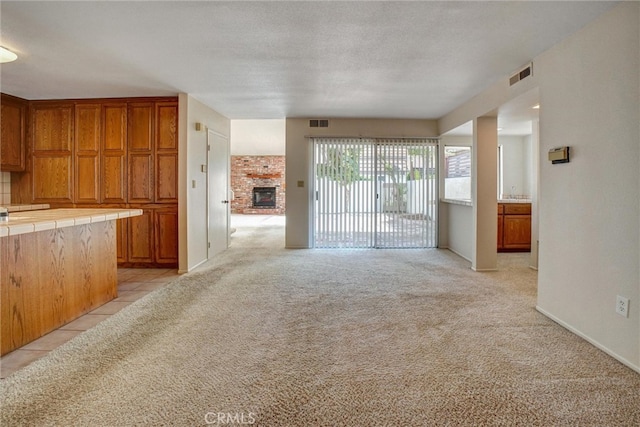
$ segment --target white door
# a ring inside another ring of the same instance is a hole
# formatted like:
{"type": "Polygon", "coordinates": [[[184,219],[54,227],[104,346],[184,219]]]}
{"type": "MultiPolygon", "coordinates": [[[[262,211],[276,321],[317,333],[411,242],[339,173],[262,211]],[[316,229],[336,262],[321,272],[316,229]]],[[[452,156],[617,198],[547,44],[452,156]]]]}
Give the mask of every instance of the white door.
{"type": "Polygon", "coordinates": [[[228,138],[208,129],[208,157],[207,161],[208,181],[208,239],[209,243],[208,254],[208,259],[222,251],[226,250],[229,245],[229,220],[230,216],[229,191],[229,143],[228,138]]]}

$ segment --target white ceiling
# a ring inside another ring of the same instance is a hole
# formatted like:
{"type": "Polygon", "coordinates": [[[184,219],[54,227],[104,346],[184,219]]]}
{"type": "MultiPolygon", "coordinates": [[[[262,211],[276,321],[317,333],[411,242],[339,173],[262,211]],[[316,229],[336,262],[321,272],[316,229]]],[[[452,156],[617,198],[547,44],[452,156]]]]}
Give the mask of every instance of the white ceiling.
{"type": "Polygon", "coordinates": [[[612,7],[614,2],[573,1],[569,2],[524,1],[508,2],[215,2],[208,1],[120,2],[15,2],[1,1],[1,44],[19,53],[18,61],[1,66],[2,92],[29,99],[49,99],[169,95],[186,92],[231,119],[265,119],[289,117],[344,117],[439,118],[509,74],[612,7]]]}

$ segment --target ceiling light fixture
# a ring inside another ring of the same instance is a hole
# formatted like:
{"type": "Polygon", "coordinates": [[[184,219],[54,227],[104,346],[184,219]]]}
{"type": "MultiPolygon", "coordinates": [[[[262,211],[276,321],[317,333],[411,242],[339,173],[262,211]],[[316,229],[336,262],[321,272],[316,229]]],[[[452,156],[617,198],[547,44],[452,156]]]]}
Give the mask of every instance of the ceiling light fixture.
{"type": "Polygon", "coordinates": [[[15,61],[17,58],[17,56],[18,55],[4,47],[0,46],[0,63],[5,63],[15,61]]]}
{"type": "Polygon", "coordinates": [[[538,104],[535,105],[531,108],[536,109],[540,109],[540,105],[538,104]]]}

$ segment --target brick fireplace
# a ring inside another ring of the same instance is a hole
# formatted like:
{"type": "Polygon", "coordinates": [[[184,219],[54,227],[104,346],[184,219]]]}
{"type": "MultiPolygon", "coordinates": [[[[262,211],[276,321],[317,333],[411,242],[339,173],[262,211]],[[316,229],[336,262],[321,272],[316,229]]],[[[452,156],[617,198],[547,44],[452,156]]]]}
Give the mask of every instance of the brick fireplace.
{"type": "Polygon", "coordinates": [[[234,199],[231,203],[231,212],[242,214],[285,214],[285,156],[231,156],[231,188],[234,193],[234,199]],[[271,199],[275,199],[275,206],[271,203],[271,199]],[[268,199],[269,190],[273,197],[268,199]]]}

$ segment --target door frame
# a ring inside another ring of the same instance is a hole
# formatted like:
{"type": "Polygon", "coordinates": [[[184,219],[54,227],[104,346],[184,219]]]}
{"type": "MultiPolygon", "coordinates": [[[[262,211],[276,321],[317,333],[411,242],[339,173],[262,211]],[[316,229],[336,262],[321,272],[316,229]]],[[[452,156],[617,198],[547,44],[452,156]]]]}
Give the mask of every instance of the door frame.
{"type": "Polygon", "coordinates": [[[379,219],[384,212],[383,205],[383,199],[384,192],[382,184],[378,179],[379,171],[378,166],[381,147],[392,146],[397,143],[401,147],[408,148],[411,141],[421,141],[414,146],[423,146],[433,150],[433,163],[429,162],[423,168],[433,168],[435,175],[430,184],[423,191],[426,202],[433,201],[434,205],[431,210],[426,210],[431,213],[429,221],[433,222],[423,239],[433,241],[433,246],[424,246],[425,248],[438,247],[439,231],[439,214],[438,210],[440,169],[439,160],[439,137],[434,137],[355,137],[310,137],[312,160],[311,198],[309,207],[311,215],[310,232],[311,247],[316,248],[317,226],[317,212],[319,199],[317,146],[322,139],[349,140],[360,140],[363,147],[367,145],[372,147],[373,167],[373,180],[371,189],[374,197],[371,223],[373,228],[371,232],[372,246],[352,246],[356,248],[387,249],[392,248],[419,248],[423,246],[387,246],[381,243],[378,224],[379,219]]]}

